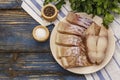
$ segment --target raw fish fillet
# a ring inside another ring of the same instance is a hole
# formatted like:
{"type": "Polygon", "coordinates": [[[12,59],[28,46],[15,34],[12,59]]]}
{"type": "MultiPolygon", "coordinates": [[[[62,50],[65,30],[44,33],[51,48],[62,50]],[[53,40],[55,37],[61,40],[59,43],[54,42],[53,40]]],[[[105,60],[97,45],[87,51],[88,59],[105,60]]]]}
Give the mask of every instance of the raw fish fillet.
{"type": "Polygon", "coordinates": [[[82,36],[84,31],[87,30],[85,28],[75,25],[69,23],[63,22],[59,22],[58,26],[58,30],[57,28],[58,32],[70,34],[72,34],[80,36],[82,36]]]}
{"type": "Polygon", "coordinates": [[[92,19],[90,19],[84,16],[80,15],[77,14],[73,12],[69,12],[66,18],[67,21],[73,24],[81,26],[85,28],[88,28],[92,23],[93,22],[92,19]]]}
{"type": "Polygon", "coordinates": [[[82,41],[81,37],[73,35],[65,34],[57,33],[56,38],[56,43],[60,45],[69,46],[80,46],[82,41]]]}
{"type": "Polygon", "coordinates": [[[102,25],[101,27],[94,23],[86,30],[86,40],[87,54],[89,59],[91,63],[98,64],[99,64],[104,60],[105,54],[107,48],[108,42],[108,38],[107,40],[108,33],[107,29],[105,29],[102,25]]]}
{"type": "Polygon", "coordinates": [[[72,56],[79,56],[81,53],[81,55],[85,55],[86,53],[86,51],[80,47],[84,47],[85,48],[84,44],[83,46],[76,47],[74,46],[70,47],[64,46],[57,46],[57,50],[58,58],[72,56]]]}

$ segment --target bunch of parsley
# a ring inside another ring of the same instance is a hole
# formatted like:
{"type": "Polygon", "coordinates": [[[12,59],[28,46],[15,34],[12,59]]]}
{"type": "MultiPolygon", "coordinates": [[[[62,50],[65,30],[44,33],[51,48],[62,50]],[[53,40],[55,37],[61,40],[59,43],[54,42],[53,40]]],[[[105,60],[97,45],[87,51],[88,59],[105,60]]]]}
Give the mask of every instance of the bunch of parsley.
{"type": "MultiPolygon", "coordinates": [[[[120,14],[120,0],[69,0],[69,1],[71,5],[72,10],[76,12],[85,12],[89,14],[97,15],[103,17],[103,23],[106,27],[107,28],[109,24],[109,23],[113,22],[114,18],[114,16],[110,13],[115,13],[120,14]]],[[[63,4],[65,4],[65,0],[45,0],[44,4],[47,4],[51,2],[59,2],[55,5],[58,9],[59,10],[63,4]]]]}

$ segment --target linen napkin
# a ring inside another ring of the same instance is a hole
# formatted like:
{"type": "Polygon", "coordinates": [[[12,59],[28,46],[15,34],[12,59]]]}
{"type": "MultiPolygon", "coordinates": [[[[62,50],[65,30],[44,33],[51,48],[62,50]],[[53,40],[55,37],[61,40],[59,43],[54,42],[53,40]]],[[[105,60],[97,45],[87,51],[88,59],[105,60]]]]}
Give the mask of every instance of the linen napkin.
{"type": "MultiPolygon", "coordinates": [[[[95,73],[85,75],[86,79],[89,80],[120,80],[120,15],[115,15],[116,17],[114,21],[109,25],[113,32],[114,32],[115,40],[116,38],[116,43],[114,55],[108,65],[101,70],[95,73]]],[[[66,1],[66,5],[63,6],[59,12],[58,17],[56,20],[57,21],[51,22],[51,23],[44,20],[41,16],[41,9],[43,5],[44,0],[23,0],[23,1],[22,5],[21,5],[24,10],[29,14],[39,23],[40,23],[40,24],[45,26],[50,24],[53,23],[55,24],[59,22],[59,20],[61,20],[67,15],[69,11],[71,11],[70,5],[69,2],[66,0],[67,2],[66,1]]]]}
{"type": "MultiPolygon", "coordinates": [[[[39,23],[42,25],[46,26],[47,25],[52,24],[50,23],[55,23],[55,24],[59,22],[59,20],[64,19],[62,18],[66,16],[64,15],[67,15],[68,11],[72,10],[69,8],[68,10],[68,7],[64,7],[66,6],[62,7],[62,10],[60,10],[57,18],[54,22],[48,22],[41,17],[41,9],[43,5],[44,0],[21,0],[23,1],[22,6],[23,9],[29,14],[39,23]]],[[[68,2],[68,4],[69,4],[69,3],[68,2]]]]}

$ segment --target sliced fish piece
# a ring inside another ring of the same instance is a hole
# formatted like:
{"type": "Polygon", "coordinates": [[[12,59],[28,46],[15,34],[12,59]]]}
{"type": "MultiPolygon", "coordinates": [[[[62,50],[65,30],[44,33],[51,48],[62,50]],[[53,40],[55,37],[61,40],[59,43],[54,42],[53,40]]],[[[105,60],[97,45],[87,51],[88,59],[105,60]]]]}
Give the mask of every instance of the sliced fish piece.
{"type": "MultiPolygon", "coordinates": [[[[58,56],[59,58],[64,57],[73,56],[77,56],[81,53],[83,53],[83,52],[80,48],[80,47],[71,46],[73,47],[62,46],[57,46],[57,50],[58,56]]],[[[85,54],[85,53],[84,52],[84,54],[85,54]]]]}
{"type": "Polygon", "coordinates": [[[101,27],[96,24],[97,23],[92,23],[89,28],[85,31],[85,35],[87,36],[88,35],[93,35],[98,36],[100,31],[101,27]]]}
{"type": "Polygon", "coordinates": [[[104,60],[105,56],[105,52],[103,52],[99,51],[101,52],[97,51],[96,58],[96,63],[99,64],[104,60]]]}
{"type": "Polygon", "coordinates": [[[78,36],[65,34],[57,33],[56,38],[56,43],[60,45],[69,46],[80,46],[82,41],[82,38],[78,36]]]}
{"type": "Polygon", "coordinates": [[[88,19],[87,17],[83,16],[81,16],[73,12],[69,12],[66,18],[67,21],[73,24],[81,26],[87,28],[91,25],[93,21],[91,20],[93,19],[88,19]]]}
{"type": "Polygon", "coordinates": [[[99,37],[97,43],[97,52],[105,52],[107,48],[108,42],[107,38],[105,37],[99,37]]]}
{"type": "Polygon", "coordinates": [[[75,25],[69,23],[63,22],[59,22],[58,26],[58,30],[57,28],[58,32],[70,34],[72,34],[80,36],[82,36],[84,31],[87,30],[85,28],[75,25]]]}
{"type": "Polygon", "coordinates": [[[99,36],[103,36],[107,37],[108,36],[108,32],[106,28],[103,26],[102,26],[100,30],[99,36]]]}
{"type": "Polygon", "coordinates": [[[86,46],[89,52],[90,51],[96,51],[97,47],[97,44],[98,36],[94,36],[90,35],[87,37],[86,43],[87,45],[86,46]]]}

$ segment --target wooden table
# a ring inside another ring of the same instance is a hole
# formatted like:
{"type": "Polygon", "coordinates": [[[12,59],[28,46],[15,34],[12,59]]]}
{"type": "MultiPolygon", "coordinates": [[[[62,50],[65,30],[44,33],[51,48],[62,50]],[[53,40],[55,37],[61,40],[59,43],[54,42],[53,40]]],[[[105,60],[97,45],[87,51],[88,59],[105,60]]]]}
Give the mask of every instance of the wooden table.
{"type": "MultiPolygon", "coordinates": [[[[39,24],[30,16],[21,8],[21,5],[22,1],[20,0],[0,0],[0,80],[2,79],[6,79],[8,80],[11,78],[23,80],[31,79],[32,80],[36,79],[45,80],[50,80],[48,79],[57,80],[85,80],[85,79],[84,75],[80,75],[74,74],[65,70],[59,66],[53,58],[53,57],[50,50],[49,40],[43,43],[38,42],[34,40],[31,33],[32,33],[33,28],[39,24]]],[[[53,26],[52,25],[48,27],[50,30],[51,31],[53,26]]]]}

